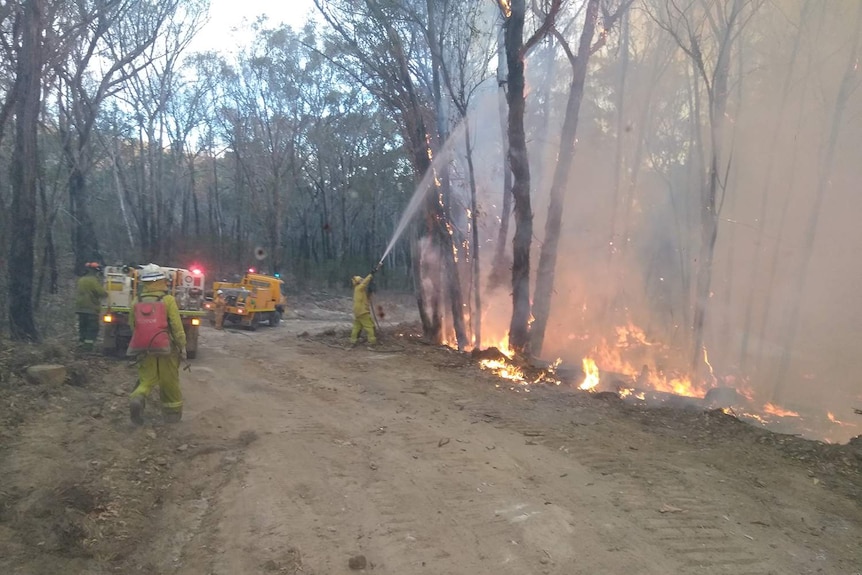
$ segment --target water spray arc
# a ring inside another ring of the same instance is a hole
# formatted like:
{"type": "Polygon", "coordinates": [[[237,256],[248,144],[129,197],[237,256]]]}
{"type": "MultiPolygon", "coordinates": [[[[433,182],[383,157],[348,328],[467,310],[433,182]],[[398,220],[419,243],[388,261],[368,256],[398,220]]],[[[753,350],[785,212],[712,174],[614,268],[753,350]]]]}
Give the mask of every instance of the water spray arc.
{"type": "Polygon", "coordinates": [[[378,266],[382,264],[402,235],[420,208],[429,191],[438,187],[439,183],[436,179],[436,175],[444,165],[452,159],[453,152],[459,140],[463,138],[467,120],[457,124],[438,151],[434,154],[429,167],[423,175],[401,217],[392,237],[379,261],[378,266]]]}

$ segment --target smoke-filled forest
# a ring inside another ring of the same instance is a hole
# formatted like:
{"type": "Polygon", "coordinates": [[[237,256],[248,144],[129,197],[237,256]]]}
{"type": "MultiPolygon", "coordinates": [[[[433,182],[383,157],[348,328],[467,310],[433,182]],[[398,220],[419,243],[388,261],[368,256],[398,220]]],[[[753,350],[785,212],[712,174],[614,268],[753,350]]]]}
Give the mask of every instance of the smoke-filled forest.
{"type": "Polygon", "coordinates": [[[5,336],[38,341],[56,321],[71,321],[73,284],[86,262],[200,264],[214,280],[256,265],[255,248],[266,251],[263,270],[284,277],[291,291],[348,288],[350,275],[367,273],[382,257],[381,288],[414,292],[425,338],[465,350],[496,345],[519,355],[587,367],[651,380],[656,389],[703,395],[711,387],[730,386],[776,409],[835,413],[860,400],[858,337],[862,323],[862,271],[856,251],[862,244],[859,138],[862,128],[862,1],[851,0],[314,0],[316,12],[302,29],[263,19],[254,24],[253,41],[227,52],[195,53],[189,46],[209,18],[207,0],[8,0],[0,8],[0,297],[5,336]]]}

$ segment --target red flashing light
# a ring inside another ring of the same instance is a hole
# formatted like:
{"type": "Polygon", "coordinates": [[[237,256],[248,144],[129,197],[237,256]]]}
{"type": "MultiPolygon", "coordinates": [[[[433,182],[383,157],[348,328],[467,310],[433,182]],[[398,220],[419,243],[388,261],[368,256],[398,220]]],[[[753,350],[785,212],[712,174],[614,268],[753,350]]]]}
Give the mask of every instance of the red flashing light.
{"type": "Polygon", "coordinates": [[[255,273],[255,267],[254,269],[253,267],[248,269],[248,273],[255,273]]]}
{"type": "Polygon", "coordinates": [[[198,268],[194,268],[191,270],[193,275],[200,275],[202,274],[202,270],[198,268]]]}

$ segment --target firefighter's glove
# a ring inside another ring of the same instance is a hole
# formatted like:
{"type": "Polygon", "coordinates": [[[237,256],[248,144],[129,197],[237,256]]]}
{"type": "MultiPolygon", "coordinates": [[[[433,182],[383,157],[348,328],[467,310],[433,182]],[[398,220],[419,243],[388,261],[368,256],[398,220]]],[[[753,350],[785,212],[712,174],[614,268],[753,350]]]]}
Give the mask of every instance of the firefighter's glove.
{"type": "Polygon", "coordinates": [[[187,354],[187,352],[185,348],[184,348],[180,350],[180,356],[181,360],[186,360],[188,359],[187,354]]]}

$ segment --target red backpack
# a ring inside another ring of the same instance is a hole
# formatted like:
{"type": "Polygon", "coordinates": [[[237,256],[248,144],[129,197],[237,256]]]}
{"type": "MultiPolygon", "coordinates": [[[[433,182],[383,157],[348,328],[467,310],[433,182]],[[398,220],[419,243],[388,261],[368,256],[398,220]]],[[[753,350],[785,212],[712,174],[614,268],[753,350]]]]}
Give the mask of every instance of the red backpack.
{"type": "Polygon", "coordinates": [[[171,355],[171,341],[167,309],[160,296],[156,301],[140,301],[135,304],[133,312],[135,324],[130,343],[127,350],[127,355],[132,356],[141,354],[156,355],[171,355]]]}

